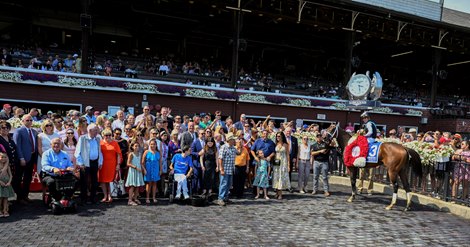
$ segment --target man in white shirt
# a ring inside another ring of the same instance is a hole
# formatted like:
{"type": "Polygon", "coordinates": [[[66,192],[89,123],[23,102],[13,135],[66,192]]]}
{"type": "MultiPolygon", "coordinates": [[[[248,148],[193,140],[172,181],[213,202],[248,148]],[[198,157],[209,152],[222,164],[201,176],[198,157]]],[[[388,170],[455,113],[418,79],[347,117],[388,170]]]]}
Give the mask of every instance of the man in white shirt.
{"type": "Polygon", "coordinates": [[[113,121],[112,126],[112,130],[115,130],[117,128],[121,128],[119,129],[124,130],[125,123],[124,122],[125,118],[124,117],[124,112],[121,110],[120,110],[116,112],[116,115],[117,119],[113,121]]]}

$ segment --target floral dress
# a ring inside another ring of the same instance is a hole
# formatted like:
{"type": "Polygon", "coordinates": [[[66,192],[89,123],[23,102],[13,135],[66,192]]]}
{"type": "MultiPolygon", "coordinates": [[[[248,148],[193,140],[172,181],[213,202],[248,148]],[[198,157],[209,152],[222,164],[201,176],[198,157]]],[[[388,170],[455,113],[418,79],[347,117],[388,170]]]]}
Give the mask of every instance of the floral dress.
{"type": "Polygon", "coordinates": [[[291,188],[290,187],[290,183],[288,171],[288,162],[286,154],[286,150],[285,146],[279,146],[277,144],[275,149],[276,151],[276,159],[280,160],[280,165],[278,166],[273,166],[273,186],[271,186],[275,189],[282,190],[291,188]]]}
{"type": "Polygon", "coordinates": [[[264,160],[260,160],[258,167],[257,166],[255,181],[254,179],[253,186],[255,186],[261,188],[268,188],[269,186],[268,170],[269,164],[266,160],[262,159],[264,160]]]}

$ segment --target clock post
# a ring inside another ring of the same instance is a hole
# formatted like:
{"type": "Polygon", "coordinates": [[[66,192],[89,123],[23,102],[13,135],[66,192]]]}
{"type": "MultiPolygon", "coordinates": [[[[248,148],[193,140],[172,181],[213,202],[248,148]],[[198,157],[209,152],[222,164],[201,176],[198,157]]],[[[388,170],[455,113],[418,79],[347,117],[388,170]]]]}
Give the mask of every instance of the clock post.
{"type": "Polygon", "coordinates": [[[369,71],[367,71],[366,74],[358,74],[354,73],[351,77],[349,81],[346,86],[346,91],[347,91],[349,100],[347,105],[349,109],[356,110],[360,110],[361,114],[365,111],[371,110],[377,107],[381,107],[381,102],[377,100],[381,97],[383,85],[382,79],[379,73],[375,71],[372,80],[369,75],[369,71]]]}

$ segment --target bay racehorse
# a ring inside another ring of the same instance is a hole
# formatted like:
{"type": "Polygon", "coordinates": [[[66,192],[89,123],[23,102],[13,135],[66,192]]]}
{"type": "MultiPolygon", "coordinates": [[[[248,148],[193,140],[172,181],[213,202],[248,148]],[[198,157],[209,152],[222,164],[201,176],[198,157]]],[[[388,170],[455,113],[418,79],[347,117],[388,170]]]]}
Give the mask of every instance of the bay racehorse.
{"type": "MultiPolygon", "coordinates": [[[[399,176],[406,194],[406,204],[405,211],[410,210],[411,200],[410,188],[408,180],[408,168],[411,166],[416,176],[420,177],[422,173],[421,159],[418,153],[412,149],[407,148],[399,144],[390,142],[381,144],[379,151],[378,156],[378,163],[366,163],[365,168],[373,168],[383,164],[386,167],[391,184],[393,187],[393,194],[391,204],[385,208],[388,210],[392,209],[396,203],[398,188],[398,176],[399,176]]],[[[341,128],[336,124],[332,124],[327,130],[330,139],[336,138],[339,147],[344,151],[348,143],[352,136],[341,128]]],[[[352,191],[352,194],[348,200],[348,202],[352,202],[355,198],[357,193],[356,182],[358,175],[359,167],[348,166],[352,191]]]]}

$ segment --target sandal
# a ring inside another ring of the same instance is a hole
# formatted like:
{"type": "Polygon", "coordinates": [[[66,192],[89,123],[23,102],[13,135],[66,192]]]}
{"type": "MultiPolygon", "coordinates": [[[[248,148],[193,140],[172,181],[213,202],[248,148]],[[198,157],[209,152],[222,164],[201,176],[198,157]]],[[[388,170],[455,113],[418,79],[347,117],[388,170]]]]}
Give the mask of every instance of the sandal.
{"type": "Polygon", "coordinates": [[[129,201],[128,204],[130,206],[137,206],[138,204],[133,201],[129,201]]]}
{"type": "Polygon", "coordinates": [[[132,201],[138,205],[141,205],[141,202],[140,201],[136,199],[137,200],[134,200],[132,201]]]}
{"type": "Polygon", "coordinates": [[[111,198],[109,199],[108,200],[107,202],[109,203],[112,203],[113,199],[111,198]]]}
{"type": "Polygon", "coordinates": [[[148,205],[150,204],[150,200],[148,198],[146,201],[147,206],[148,205]]]}
{"type": "Polygon", "coordinates": [[[267,196],[263,197],[266,199],[264,200],[269,200],[271,199],[267,196]]]}
{"type": "Polygon", "coordinates": [[[3,217],[9,217],[10,216],[8,212],[5,212],[3,215],[3,217]]]}
{"type": "Polygon", "coordinates": [[[258,194],[255,198],[255,199],[259,199],[259,195],[258,194]]]}
{"type": "Polygon", "coordinates": [[[101,200],[102,203],[107,202],[106,198],[105,198],[101,200]]]}
{"type": "Polygon", "coordinates": [[[153,199],[153,203],[156,204],[158,204],[158,200],[157,199],[153,199]]]}

